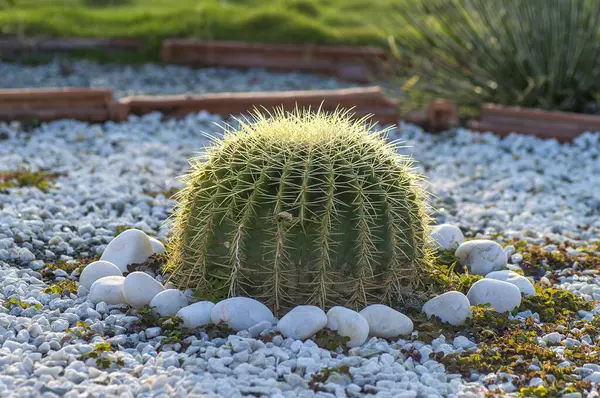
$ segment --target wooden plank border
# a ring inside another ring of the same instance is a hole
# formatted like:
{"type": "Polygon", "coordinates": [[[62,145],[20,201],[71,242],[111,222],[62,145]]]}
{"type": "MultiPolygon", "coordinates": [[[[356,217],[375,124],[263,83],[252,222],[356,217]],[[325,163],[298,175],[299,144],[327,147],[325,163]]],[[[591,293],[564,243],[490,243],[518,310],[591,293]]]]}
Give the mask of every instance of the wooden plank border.
{"type": "MultiPolygon", "coordinates": [[[[180,118],[192,112],[206,111],[225,118],[263,108],[270,110],[280,107],[290,111],[296,107],[316,109],[320,107],[329,112],[337,108],[351,108],[356,117],[371,116],[373,121],[382,124],[396,124],[400,119],[424,126],[432,131],[448,129],[459,125],[455,104],[446,100],[433,99],[425,110],[401,116],[396,102],[385,97],[379,86],[338,90],[220,93],[202,95],[132,96],[115,101],[110,90],[103,88],[14,89],[0,90],[0,120],[6,121],[19,120],[32,120],[49,121],[67,118],[91,122],[124,121],[131,114],[140,115],[157,111],[162,112],[166,117],[180,118]]],[[[562,112],[558,112],[487,104],[482,107],[480,120],[468,122],[469,128],[483,132],[490,131],[502,137],[513,132],[566,142],[587,131],[600,131],[600,116],[562,112]]]]}
{"type": "Polygon", "coordinates": [[[192,40],[184,39],[172,39],[163,41],[161,51],[161,58],[165,63],[198,67],[215,66],[245,68],[253,67],[279,71],[289,71],[319,73],[335,76],[341,79],[363,83],[371,81],[384,75],[383,65],[393,59],[389,53],[381,49],[369,47],[339,46],[271,44],[224,41],[192,40]]]}
{"type": "Polygon", "coordinates": [[[170,117],[182,117],[192,112],[198,112],[204,110],[227,118],[231,116],[250,112],[255,109],[263,108],[270,110],[278,107],[282,107],[287,110],[292,110],[297,106],[302,108],[309,107],[316,109],[321,106],[325,110],[331,111],[338,107],[347,108],[354,108],[353,112],[358,117],[373,115],[373,120],[382,124],[396,124],[399,118],[398,106],[396,102],[386,98],[379,87],[370,87],[336,90],[291,91],[277,92],[259,92],[221,93],[193,96],[184,95],[162,96],[134,96],[121,99],[120,103],[126,105],[132,114],[143,114],[155,111],[159,111],[170,117]]]}
{"type": "Polygon", "coordinates": [[[103,88],[58,88],[56,89],[10,89],[0,90],[0,120],[8,121],[17,120],[30,120],[49,121],[66,118],[92,122],[103,122],[109,120],[119,121],[124,120],[123,115],[115,111],[115,103],[111,90],[103,88]]]}
{"type": "Polygon", "coordinates": [[[373,115],[372,120],[384,124],[397,123],[399,116],[397,103],[386,98],[379,87],[370,87],[339,90],[221,93],[194,96],[184,95],[162,96],[135,96],[123,98],[115,103],[111,90],[98,88],[26,89],[16,89],[0,90],[0,119],[5,121],[31,119],[46,121],[68,118],[92,122],[123,121],[131,114],[140,115],[156,111],[162,112],[166,117],[179,118],[193,112],[205,111],[219,115],[225,118],[263,108],[270,110],[280,106],[289,111],[297,106],[301,107],[322,108],[330,111],[338,108],[353,108],[352,112],[358,117],[373,115]]]}
{"type": "Polygon", "coordinates": [[[561,142],[568,142],[582,133],[600,131],[600,116],[596,115],[582,114],[515,107],[507,107],[495,104],[486,104],[482,107],[479,121],[470,121],[467,126],[474,130],[483,132],[490,131],[501,136],[505,136],[514,132],[522,134],[533,135],[540,138],[555,139],[561,142]]]}

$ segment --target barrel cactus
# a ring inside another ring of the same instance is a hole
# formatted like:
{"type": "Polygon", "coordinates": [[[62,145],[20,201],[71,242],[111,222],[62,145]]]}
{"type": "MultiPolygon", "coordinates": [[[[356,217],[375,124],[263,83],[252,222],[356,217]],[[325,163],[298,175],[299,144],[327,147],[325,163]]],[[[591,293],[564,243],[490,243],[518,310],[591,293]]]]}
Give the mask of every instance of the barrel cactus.
{"type": "Polygon", "coordinates": [[[414,172],[410,158],[397,154],[398,143],[386,141],[387,130],[376,131],[366,118],[357,120],[346,110],[327,113],[321,111],[297,110],[293,112],[278,111],[272,114],[255,113],[250,119],[239,120],[236,127],[226,126],[223,138],[218,139],[200,156],[191,160],[191,171],[182,178],[185,187],[178,195],[170,244],[171,250],[165,270],[178,288],[192,288],[200,298],[214,299],[236,296],[248,296],[263,301],[277,313],[298,304],[313,304],[325,309],[336,304],[357,309],[373,303],[398,304],[403,297],[411,296],[430,257],[425,244],[428,226],[424,192],[419,185],[420,176],[414,172]]]}

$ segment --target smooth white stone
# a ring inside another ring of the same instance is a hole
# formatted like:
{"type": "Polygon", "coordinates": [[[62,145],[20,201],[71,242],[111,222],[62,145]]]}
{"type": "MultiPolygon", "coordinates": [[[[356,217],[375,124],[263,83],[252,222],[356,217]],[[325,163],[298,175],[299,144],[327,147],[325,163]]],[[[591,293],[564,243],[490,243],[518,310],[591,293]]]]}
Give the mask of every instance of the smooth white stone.
{"type": "Polygon", "coordinates": [[[213,307],[214,309],[215,304],[209,301],[201,301],[182,308],[175,315],[183,320],[183,326],[190,329],[208,325],[212,323],[211,314],[213,307]]]}
{"type": "Polygon", "coordinates": [[[107,261],[95,261],[86,266],[83,270],[80,276],[79,281],[81,285],[89,289],[95,281],[101,278],[108,276],[122,276],[121,270],[115,265],[107,261]]]}
{"type": "Polygon", "coordinates": [[[502,270],[500,271],[494,271],[486,275],[485,278],[490,279],[498,280],[510,283],[516,286],[520,289],[521,293],[525,295],[525,297],[535,296],[536,292],[534,287],[531,281],[527,278],[515,272],[508,270],[502,270]]]}
{"type": "Polygon", "coordinates": [[[101,257],[100,260],[108,261],[114,264],[123,272],[128,272],[127,266],[130,264],[144,263],[154,252],[152,244],[148,236],[143,231],[135,229],[130,229],[123,232],[116,237],[108,244],[101,257]]]}
{"type": "Polygon", "coordinates": [[[453,345],[458,348],[466,349],[467,348],[475,347],[477,346],[474,342],[470,341],[467,337],[463,336],[456,336],[453,341],[453,345]]]}
{"type": "Polygon", "coordinates": [[[414,326],[412,321],[405,315],[385,305],[379,304],[375,304],[367,307],[358,313],[367,320],[369,327],[369,335],[387,339],[397,337],[403,335],[409,335],[413,330],[414,326]]]}
{"type": "Polygon", "coordinates": [[[442,294],[431,299],[424,304],[422,310],[428,317],[435,316],[439,317],[444,322],[457,326],[462,325],[471,315],[471,306],[468,298],[460,292],[455,291],[451,291],[442,294]]]}
{"type": "Polygon", "coordinates": [[[511,311],[519,307],[521,302],[521,292],[518,287],[510,283],[498,280],[485,278],[474,283],[469,290],[467,296],[472,305],[476,305],[490,303],[491,307],[497,312],[506,312],[511,311]]]}
{"type": "Polygon", "coordinates": [[[493,271],[501,269],[507,265],[507,256],[501,245],[492,241],[483,239],[464,242],[458,247],[455,253],[462,265],[468,267],[470,273],[484,276],[493,271]]]}
{"type": "Polygon", "coordinates": [[[369,325],[366,319],[357,312],[341,306],[333,306],[327,313],[327,318],[328,320],[327,327],[332,330],[336,331],[341,336],[345,336],[350,338],[346,345],[350,348],[361,346],[367,339],[369,335],[369,325]]]}
{"type": "Polygon", "coordinates": [[[150,305],[151,308],[162,317],[167,316],[172,316],[176,315],[178,311],[188,305],[188,301],[185,295],[180,290],[174,289],[168,289],[170,290],[165,290],[159,293],[151,300],[150,305]]]}
{"type": "Polygon", "coordinates": [[[234,297],[218,302],[213,308],[211,314],[211,318],[214,324],[225,323],[230,328],[236,331],[246,330],[259,323],[264,321],[268,321],[275,323],[277,320],[273,315],[270,309],[260,302],[251,298],[243,297],[234,297]]]}
{"type": "Polygon", "coordinates": [[[135,308],[140,308],[148,305],[157,294],[165,290],[161,284],[149,275],[143,272],[136,271],[136,272],[131,273],[125,278],[124,287],[124,294],[126,302],[131,306],[135,308]]]}
{"type": "Polygon", "coordinates": [[[464,242],[464,236],[461,230],[456,226],[449,224],[441,224],[433,227],[430,235],[434,242],[434,247],[442,249],[455,249],[459,246],[464,242]]]}
{"type": "Polygon", "coordinates": [[[109,305],[124,304],[126,303],[123,292],[125,279],[123,276],[106,276],[95,281],[91,286],[88,298],[95,304],[103,301],[109,305]]]}
{"type": "Polygon", "coordinates": [[[328,319],[324,311],[318,307],[307,305],[302,305],[294,308],[281,318],[277,325],[277,329],[284,337],[296,340],[304,340],[310,338],[327,325],[328,319]]]}
{"type": "Polygon", "coordinates": [[[165,249],[165,247],[163,243],[157,239],[152,237],[149,237],[153,250],[154,253],[156,254],[160,254],[164,253],[165,249]]]}
{"type": "Polygon", "coordinates": [[[542,339],[544,342],[552,344],[556,344],[563,340],[564,337],[565,336],[557,332],[552,332],[543,336],[542,339]]]}

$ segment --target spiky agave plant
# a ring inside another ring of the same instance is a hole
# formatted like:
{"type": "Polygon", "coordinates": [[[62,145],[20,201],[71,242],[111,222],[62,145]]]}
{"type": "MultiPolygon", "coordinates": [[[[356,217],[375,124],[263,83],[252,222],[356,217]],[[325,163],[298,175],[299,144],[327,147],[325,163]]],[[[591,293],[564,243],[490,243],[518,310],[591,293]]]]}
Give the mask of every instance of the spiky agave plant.
{"type": "Polygon", "coordinates": [[[397,153],[398,142],[386,142],[387,129],[375,132],[366,119],[352,120],[348,110],[329,113],[297,110],[293,112],[276,111],[273,115],[256,113],[251,119],[238,120],[239,127],[225,126],[224,138],[216,140],[203,155],[191,160],[191,171],[182,179],[187,186],[178,194],[171,245],[172,251],[166,267],[171,279],[179,288],[193,288],[200,297],[215,299],[241,295],[259,299],[277,312],[290,306],[309,303],[325,308],[336,304],[356,308],[372,303],[396,304],[402,296],[411,294],[429,257],[425,244],[428,222],[423,191],[419,184],[420,176],[414,173],[410,159],[397,153]]]}
{"type": "MultiPolygon", "coordinates": [[[[600,83],[600,48],[598,41],[600,22],[600,2],[596,0],[429,0],[412,2],[402,2],[390,16],[390,26],[407,26],[416,34],[404,36],[392,44],[393,52],[400,58],[408,57],[415,73],[404,85],[407,90],[411,85],[432,95],[452,99],[463,105],[477,106],[485,102],[579,112],[599,113],[600,83]]],[[[405,71],[399,72],[404,80],[406,67],[404,62],[405,71]]]]}

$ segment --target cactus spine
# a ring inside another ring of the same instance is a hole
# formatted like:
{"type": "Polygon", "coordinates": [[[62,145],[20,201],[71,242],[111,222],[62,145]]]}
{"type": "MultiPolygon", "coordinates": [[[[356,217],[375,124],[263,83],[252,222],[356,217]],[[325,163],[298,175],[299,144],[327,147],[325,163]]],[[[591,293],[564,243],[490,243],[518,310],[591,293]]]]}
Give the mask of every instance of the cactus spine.
{"type": "Polygon", "coordinates": [[[166,269],[171,281],[181,288],[193,288],[200,297],[216,299],[242,295],[256,298],[271,306],[275,313],[294,305],[313,304],[326,308],[337,304],[357,309],[372,303],[397,304],[402,295],[411,294],[430,255],[425,248],[428,222],[423,191],[419,184],[420,176],[414,173],[410,159],[397,153],[397,142],[386,142],[386,129],[375,132],[366,119],[352,120],[347,110],[330,113],[297,110],[293,112],[276,111],[273,115],[254,114],[252,120],[239,120],[239,127],[226,127],[224,138],[216,140],[203,156],[191,160],[191,170],[183,179],[186,187],[178,194],[171,245],[172,250],[166,269]]]}

